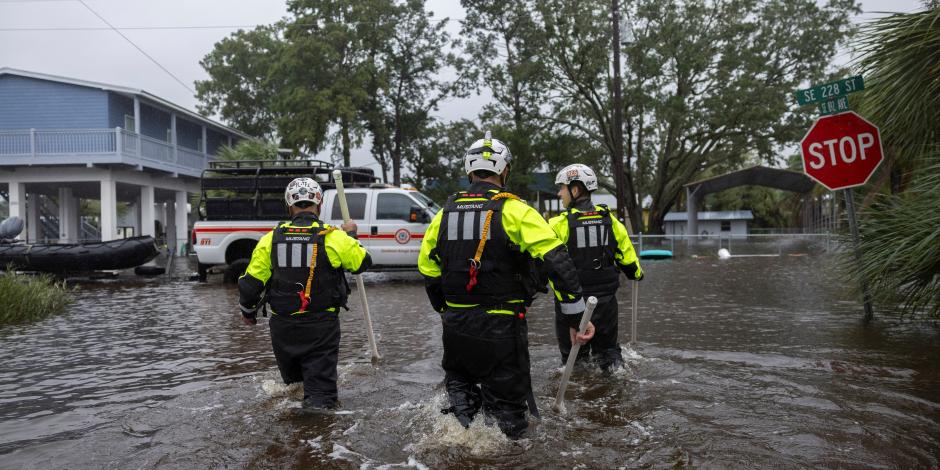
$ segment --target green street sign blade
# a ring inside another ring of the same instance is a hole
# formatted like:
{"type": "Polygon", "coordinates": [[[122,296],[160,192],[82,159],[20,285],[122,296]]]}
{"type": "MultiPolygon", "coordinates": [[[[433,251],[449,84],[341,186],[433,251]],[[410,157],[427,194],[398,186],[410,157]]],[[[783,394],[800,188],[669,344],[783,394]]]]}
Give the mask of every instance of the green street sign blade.
{"type": "Polygon", "coordinates": [[[800,105],[804,105],[834,100],[851,93],[860,91],[864,89],[864,82],[862,76],[859,75],[806,89],[795,91],[795,97],[800,105]]]}
{"type": "Polygon", "coordinates": [[[842,96],[842,97],[832,100],[824,102],[819,104],[819,108],[820,114],[824,116],[827,115],[835,114],[850,110],[847,96],[842,96]]]}

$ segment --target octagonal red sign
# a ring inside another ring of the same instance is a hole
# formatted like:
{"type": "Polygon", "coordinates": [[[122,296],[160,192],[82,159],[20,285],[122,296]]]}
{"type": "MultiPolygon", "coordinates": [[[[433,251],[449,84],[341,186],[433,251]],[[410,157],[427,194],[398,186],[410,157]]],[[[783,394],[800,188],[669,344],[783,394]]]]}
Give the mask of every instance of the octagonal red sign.
{"type": "Polygon", "coordinates": [[[865,184],[883,160],[883,153],[878,128],[854,112],[848,112],[822,117],[816,121],[801,141],[802,159],[805,173],[818,182],[831,190],[844,189],[865,184]]]}

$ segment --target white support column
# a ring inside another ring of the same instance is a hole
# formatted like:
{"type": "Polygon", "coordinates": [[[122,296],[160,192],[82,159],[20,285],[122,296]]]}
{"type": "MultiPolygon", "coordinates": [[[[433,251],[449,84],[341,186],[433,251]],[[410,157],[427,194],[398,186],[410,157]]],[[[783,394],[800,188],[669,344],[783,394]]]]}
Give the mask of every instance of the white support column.
{"type": "Polygon", "coordinates": [[[8,185],[8,204],[9,212],[8,217],[17,216],[25,222],[27,217],[25,195],[25,184],[14,181],[10,181],[8,185]]]}
{"type": "Polygon", "coordinates": [[[140,203],[140,235],[145,236],[156,236],[155,226],[154,193],[154,187],[150,185],[141,186],[140,203]]]}
{"type": "Polygon", "coordinates": [[[173,162],[178,163],[177,137],[177,121],[175,113],[171,113],[171,125],[170,123],[171,131],[171,142],[173,154],[173,162]]]}
{"type": "Polygon", "coordinates": [[[79,236],[78,224],[80,216],[78,212],[78,201],[74,196],[72,187],[59,187],[59,235],[60,243],[77,243],[79,236]]]}
{"type": "Polygon", "coordinates": [[[141,141],[140,137],[142,134],[141,127],[141,123],[140,100],[136,95],[134,98],[133,110],[134,116],[134,132],[139,136],[136,140],[136,154],[138,157],[141,156],[141,141]]]}
{"type": "Polygon", "coordinates": [[[117,239],[117,197],[116,184],[110,174],[100,182],[100,223],[101,241],[107,241],[117,239]]]}
{"type": "Polygon", "coordinates": [[[187,206],[188,200],[186,191],[175,191],[175,210],[174,214],[176,246],[174,253],[179,255],[179,248],[183,243],[187,242],[188,230],[188,216],[187,206]]]}
{"type": "Polygon", "coordinates": [[[27,215],[26,219],[27,241],[34,243],[38,241],[40,220],[39,217],[39,194],[34,192],[27,194],[27,215]]]}
{"type": "Polygon", "coordinates": [[[204,124],[201,128],[202,134],[201,133],[202,144],[201,149],[200,149],[204,156],[208,155],[207,154],[207,130],[204,124]]]}
{"type": "Polygon", "coordinates": [[[173,201],[164,202],[165,212],[165,219],[166,223],[165,228],[166,240],[166,244],[169,249],[171,254],[176,252],[177,248],[176,237],[176,225],[175,204],[173,201]]]}

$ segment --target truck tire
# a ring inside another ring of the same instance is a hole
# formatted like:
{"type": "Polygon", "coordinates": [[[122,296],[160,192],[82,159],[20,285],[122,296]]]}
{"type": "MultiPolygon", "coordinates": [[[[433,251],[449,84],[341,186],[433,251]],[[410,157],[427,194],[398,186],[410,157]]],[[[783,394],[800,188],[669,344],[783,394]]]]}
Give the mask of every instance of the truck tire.
{"type": "Polygon", "coordinates": [[[251,261],[247,258],[240,258],[233,261],[227,266],[223,275],[223,283],[234,284],[238,283],[238,279],[245,271],[251,261]]]}
{"type": "Polygon", "coordinates": [[[197,282],[207,282],[208,270],[212,266],[208,264],[198,263],[197,268],[197,282]]]}

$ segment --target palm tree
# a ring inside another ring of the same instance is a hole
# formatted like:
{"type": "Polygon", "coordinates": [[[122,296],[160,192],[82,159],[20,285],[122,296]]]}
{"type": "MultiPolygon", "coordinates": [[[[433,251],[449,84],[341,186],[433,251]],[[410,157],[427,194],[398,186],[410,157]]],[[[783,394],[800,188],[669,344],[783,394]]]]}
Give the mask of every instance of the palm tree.
{"type": "Polygon", "coordinates": [[[910,182],[904,188],[893,184],[896,194],[879,194],[863,212],[860,224],[861,246],[864,261],[857,263],[846,261],[845,266],[854,278],[868,279],[876,300],[885,308],[903,313],[940,317],[940,123],[940,7],[933,5],[923,11],[909,14],[895,14],[875,21],[863,28],[858,44],[861,55],[858,65],[867,79],[862,112],[880,126],[883,142],[899,179],[910,182]]]}

